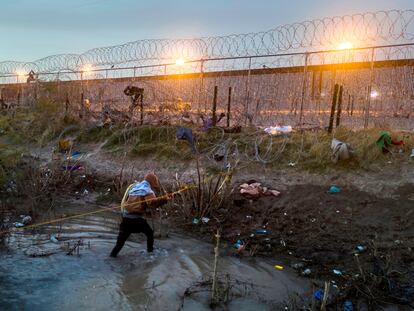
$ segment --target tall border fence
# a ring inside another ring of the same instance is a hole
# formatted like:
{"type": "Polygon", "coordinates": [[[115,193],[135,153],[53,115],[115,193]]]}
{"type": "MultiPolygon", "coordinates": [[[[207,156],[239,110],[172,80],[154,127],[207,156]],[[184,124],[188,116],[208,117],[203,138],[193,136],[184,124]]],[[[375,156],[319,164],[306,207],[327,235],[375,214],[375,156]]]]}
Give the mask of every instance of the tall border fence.
{"type": "Polygon", "coordinates": [[[401,129],[413,129],[414,107],[413,71],[414,59],[414,10],[369,13],[330,18],[280,27],[265,33],[187,40],[145,40],[114,47],[94,49],[79,55],[59,55],[28,63],[12,62],[0,62],[0,99],[4,107],[20,105],[32,105],[40,98],[46,97],[65,106],[67,110],[80,115],[89,112],[99,119],[99,113],[110,111],[126,112],[131,107],[131,96],[126,96],[124,91],[129,85],[144,89],[140,107],[133,117],[143,123],[178,123],[185,117],[197,122],[198,115],[224,114],[228,125],[257,126],[291,125],[298,127],[325,127],[342,124],[354,128],[389,125],[401,129]],[[333,49],[315,49],[322,46],[333,49]]]}

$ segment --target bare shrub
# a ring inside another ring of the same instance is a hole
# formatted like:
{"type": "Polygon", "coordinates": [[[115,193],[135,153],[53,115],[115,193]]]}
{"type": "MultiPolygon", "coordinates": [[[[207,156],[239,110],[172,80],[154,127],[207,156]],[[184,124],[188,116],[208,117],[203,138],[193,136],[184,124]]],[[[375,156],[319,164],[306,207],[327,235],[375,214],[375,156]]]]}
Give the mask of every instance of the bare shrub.
{"type": "Polygon", "coordinates": [[[200,166],[197,160],[197,179],[193,179],[193,182],[189,185],[184,183],[177,179],[176,180],[176,185],[178,189],[187,189],[181,192],[176,197],[175,203],[181,207],[177,211],[181,218],[188,220],[188,219],[208,217],[214,217],[218,210],[224,206],[232,191],[230,188],[231,172],[229,171],[210,176],[200,166]]]}

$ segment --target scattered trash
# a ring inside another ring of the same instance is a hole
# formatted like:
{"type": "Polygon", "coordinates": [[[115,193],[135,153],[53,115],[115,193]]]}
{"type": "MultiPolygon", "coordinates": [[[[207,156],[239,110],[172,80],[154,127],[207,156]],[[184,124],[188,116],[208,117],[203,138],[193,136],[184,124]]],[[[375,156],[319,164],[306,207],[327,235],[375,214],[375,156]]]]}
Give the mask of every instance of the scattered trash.
{"type": "Polygon", "coordinates": [[[271,135],[285,134],[288,133],[292,132],[292,127],[288,125],[289,126],[277,126],[273,127],[271,126],[264,129],[265,132],[271,135]]]}
{"type": "Polygon", "coordinates": [[[31,223],[32,222],[32,218],[29,216],[24,216],[22,220],[22,224],[25,225],[27,225],[31,223]]]}
{"type": "Polygon", "coordinates": [[[306,269],[302,271],[302,275],[306,275],[306,276],[311,274],[312,272],[312,270],[308,268],[306,268],[306,269]]]}
{"type": "Polygon", "coordinates": [[[87,189],[86,188],[83,192],[84,195],[87,195],[89,193],[87,189]]]}
{"type": "Polygon", "coordinates": [[[24,224],[23,224],[19,222],[15,222],[14,224],[13,222],[14,227],[19,228],[24,227],[24,224]]]}
{"type": "Polygon", "coordinates": [[[201,219],[202,223],[207,224],[208,223],[210,219],[206,217],[202,217],[201,219]]]}
{"type": "Polygon", "coordinates": [[[58,148],[59,152],[65,152],[69,151],[72,146],[72,144],[70,140],[68,139],[60,139],[58,142],[58,148]]]}
{"type": "Polygon", "coordinates": [[[242,253],[245,249],[245,244],[240,240],[236,240],[238,241],[234,244],[234,248],[235,247],[238,254],[242,253]]]}
{"type": "Polygon", "coordinates": [[[340,160],[344,160],[348,159],[352,156],[353,152],[353,151],[350,145],[340,141],[336,139],[333,139],[331,143],[331,152],[332,150],[331,158],[334,163],[336,163],[340,160]]]}
{"type": "Polygon", "coordinates": [[[62,169],[68,171],[73,171],[82,170],[83,168],[83,166],[81,165],[68,165],[66,166],[62,166],[62,169]]]}
{"type": "Polygon", "coordinates": [[[284,267],[280,265],[276,265],[273,267],[279,270],[283,270],[284,268],[284,267]]]}
{"type": "Polygon", "coordinates": [[[51,235],[50,240],[54,243],[58,243],[59,242],[55,235],[51,235]]]}
{"type": "Polygon", "coordinates": [[[199,219],[197,218],[193,218],[192,223],[196,225],[199,223],[199,219]]]}
{"type": "Polygon", "coordinates": [[[334,269],[332,270],[334,274],[338,276],[342,276],[342,272],[340,270],[334,269]]]}
{"type": "Polygon", "coordinates": [[[279,196],[280,192],[276,190],[270,189],[266,187],[262,187],[261,183],[260,183],[254,182],[256,183],[250,183],[252,184],[245,183],[239,186],[240,188],[240,193],[244,195],[246,195],[250,197],[257,198],[261,196],[259,195],[268,195],[279,196]]]}
{"type": "Polygon", "coordinates": [[[363,245],[358,245],[356,248],[356,250],[360,253],[365,252],[367,249],[367,247],[363,245]]]}
{"type": "Polygon", "coordinates": [[[414,149],[412,149],[412,153],[411,151],[410,157],[414,157],[414,149]]]}
{"type": "Polygon", "coordinates": [[[346,311],[353,311],[353,305],[351,301],[348,300],[344,302],[344,306],[343,310],[346,311]]]}
{"type": "Polygon", "coordinates": [[[77,160],[81,158],[84,154],[78,151],[74,151],[74,153],[73,151],[69,157],[66,158],[69,160],[77,160]]]}
{"type": "Polygon", "coordinates": [[[292,268],[296,270],[302,269],[305,265],[303,264],[305,263],[299,262],[301,263],[296,263],[292,264],[292,268]]]}
{"type": "Polygon", "coordinates": [[[321,301],[324,295],[324,291],[320,289],[314,292],[314,296],[316,300],[321,301]]]}
{"type": "Polygon", "coordinates": [[[270,231],[263,229],[258,229],[255,231],[257,233],[255,234],[262,235],[266,234],[270,231]]]}
{"type": "Polygon", "coordinates": [[[342,192],[340,191],[342,190],[338,187],[334,185],[333,185],[329,188],[328,193],[333,194],[342,192]]]}
{"type": "Polygon", "coordinates": [[[293,167],[297,164],[294,162],[290,162],[289,161],[288,166],[293,167]]]}

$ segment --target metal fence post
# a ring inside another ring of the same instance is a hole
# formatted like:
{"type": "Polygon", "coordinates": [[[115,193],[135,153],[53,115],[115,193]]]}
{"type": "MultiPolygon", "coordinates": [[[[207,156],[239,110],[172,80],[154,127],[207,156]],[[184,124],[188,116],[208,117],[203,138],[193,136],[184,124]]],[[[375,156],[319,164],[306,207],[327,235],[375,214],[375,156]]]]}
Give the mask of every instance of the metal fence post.
{"type": "Polygon", "coordinates": [[[214,89],[213,103],[212,108],[212,125],[215,126],[216,126],[217,120],[216,109],[217,111],[217,100],[218,86],[215,86],[214,89]]]}
{"type": "Polygon", "coordinates": [[[247,123],[249,112],[250,93],[250,85],[251,67],[251,63],[252,59],[253,58],[249,57],[249,62],[247,79],[246,84],[246,97],[245,120],[245,125],[247,125],[247,123]]]}
{"type": "MultiPolygon", "coordinates": [[[[203,100],[202,91],[203,93],[204,81],[204,77],[203,73],[204,67],[204,60],[201,60],[200,69],[200,81],[198,99],[198,112],[200,112],[200,107],[203,100]]],[[[205,102],[204,112],[206,113],[207,111],[207,105],[205,102]]]]}
{"type": "Polygon", "coordinates": [[[374,75],[374,63],[375,49],[374,46],[371,50],[371,57],[370,76],[369,83],[367,93],[367,97],[365,113],[364,128],[365,129],[368,127],[369,123],[370,108],[371,102],[371,94],[373,81],[374,75]]]}
{"type": "Polygon", "coordinates": [[[231,105],[231,99],[232,87],[229,87],[228,92],[228,96],[227,113],[227,127],[230,127],[230,121],[231,105]]]}
{"type": "Polygon", "coordinates": [[[305,55],[305,61],[303,75],[302,87],[301,102],[300,110],[299,123],[300,128],[302,128],[303,119],[303,115],[304,101],[306,93],[307,77],[307,73],[308,61],[309,53],[306,52],[305,55]]]}
{"type": "Polygon", "coordinates": [[[60,76],[59,78],[60,70],[57,74],[57,93],[58,101],[60,101],[60,76]]]}

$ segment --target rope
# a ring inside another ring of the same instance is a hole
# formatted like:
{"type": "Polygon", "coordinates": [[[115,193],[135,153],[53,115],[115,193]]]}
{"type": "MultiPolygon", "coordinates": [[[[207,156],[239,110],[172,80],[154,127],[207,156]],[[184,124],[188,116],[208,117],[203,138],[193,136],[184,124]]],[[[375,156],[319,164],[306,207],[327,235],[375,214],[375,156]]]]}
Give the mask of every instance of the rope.
{"type": "MultiPolygon", "coordinates": [[[[14,231],[21,231],[35,228],[50,224],[57,223],[67,220],[76,218],[80,218],[85,216],[97,214],[103,212],[117,209],[121,208],[121,205],[119,205],[109,208],[103,208],[96,210],[79,214],[74,215],[50,220],[30,225],[18,228],[14,228],[14,231]]],[[[188,185],[178,190],[170,193],[168,193],[163,195],[163,196],[152,198],[142,201],[142,203],[147,203],[156,200],[173,196],[182,192],[188,191],[189,189],[196,188],[196,185],[188,185]]],[[[0,232],[0,236],[2,234],[8,233],[12,231],[12,229],[8,229],[0,232]]],[[[129,204],[125,204],[127,207],[129,204]]],[[[135,203],[130,203],[131,205],[135,203]]]]}

